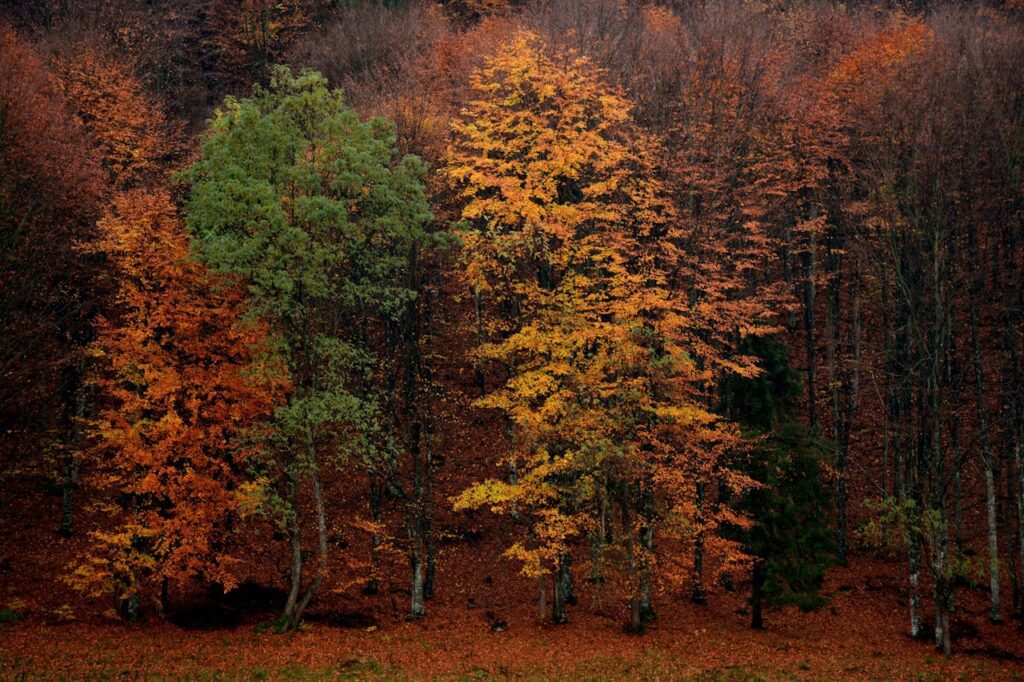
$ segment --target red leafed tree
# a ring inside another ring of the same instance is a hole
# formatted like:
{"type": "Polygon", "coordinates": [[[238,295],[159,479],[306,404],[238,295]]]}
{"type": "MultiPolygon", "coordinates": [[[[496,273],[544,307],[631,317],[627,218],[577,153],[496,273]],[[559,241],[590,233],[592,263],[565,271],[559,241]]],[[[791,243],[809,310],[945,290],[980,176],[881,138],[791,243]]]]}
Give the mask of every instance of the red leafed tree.
{"type": "MultiPolygon", "coordinates": [[[[6,472],[7,453],[53,452],[64,462],[66,478],[73,473],[73,457],[67,456],[77,440],[81,401],[81,349],[90,337],[90,322],[102,295],[96,264],[80,246],[91,241],[104,187],[100,164],[54,81],[38,56],[11,31],[0,29],[0,425],[0,470],[6,472]]],[[[16,466],[29,471],[46,460],[17,454],[16,466]]]]}
{"type": "Polygon", "coordinates": [[[248,462],[258,450],[258,425],[271,415],[286,386],[279,367],[261,363],[261,347],[268,339],[264,325],[246,319],[242,291],[232,282],[215,278],[188,258],[188,242],[167,192],[138,190],[119,195],[100,224],[102,247],[121,274],[116,316],[102,321],[92,352],[102,360],[103,370],[97,381],[103,403],[95,424],[93,482],[121,504],[108,506],[116,521],[109,527],[93,533],[93,551],[71,577],[75,585],[114,591],[124,616],[136,616],[145,589],[163,580],[203,579],[231,588],[235,583],[230,538],[232,528],[261,495],[261,481],[246,475],[248,462]]]}

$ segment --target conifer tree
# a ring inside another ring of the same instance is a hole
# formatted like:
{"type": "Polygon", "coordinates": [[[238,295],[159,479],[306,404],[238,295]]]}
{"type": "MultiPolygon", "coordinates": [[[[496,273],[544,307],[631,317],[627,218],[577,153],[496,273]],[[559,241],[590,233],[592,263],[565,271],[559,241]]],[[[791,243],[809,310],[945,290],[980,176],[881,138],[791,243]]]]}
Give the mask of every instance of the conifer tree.
{"type": "Polygon", "coordinates": [[[757,377],[728,376],[722,382],[722,401],[728,405],[729,414],[744,427],[746,437],[755,442],[748,454],[747,472],[757,484],[738,499],[738,506],[753,521],[749,527],[740,531],[746,551],[753,560],[751,602],[752,628],[763,628],[763,605],[795,603],[807,609],[816,606],[823,600],[818,594],[826,569],[834,559],[835,539],[830,523],[832,515],[831,500],[824,479],[824,444],[796,419],[796,398],[802,393],[798,376],[790,367],[785,346],[772,337],[754,336],[744,340],[743,349],[761,362],[762,371],[757,377]]]}

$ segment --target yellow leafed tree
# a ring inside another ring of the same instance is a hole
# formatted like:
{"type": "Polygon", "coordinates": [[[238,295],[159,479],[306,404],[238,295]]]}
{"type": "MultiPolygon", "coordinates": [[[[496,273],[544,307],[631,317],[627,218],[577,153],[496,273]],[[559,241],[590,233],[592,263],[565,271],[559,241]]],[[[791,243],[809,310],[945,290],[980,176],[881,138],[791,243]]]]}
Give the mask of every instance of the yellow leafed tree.
{"type": "MultiPolygon", "coordinates": [[[[554,620],[564,622],[573,591],[569,566],[573,545],[586,536],[597,545],[613,545],[630,593],[630,627],[638,630],[649,613],[655,527],[680,536],[680,511],[691,513],[700,472],[719,465],[718,456],[737,441],[735,431],[705,407],[706,361],[694,353],[694,320],[685,293],[672,289],[672,278],[681,261],[677,220],[656,178],[655,145],[632,124],[628,101],[600,79],[601,73],[583,57],[556,65],[537,36],[523,32],[481,68],[472,81],[475,98],[464,111],[444,170],[462,201],[464,273],[479,308],[479,361],[508,369],[506,383],[479,402],[504,413],[513,427],[514,447],[508,465],[513,473],[508,482],[489,480],[470,488],[455,500],[458,508],[486,507],[523,518],[526,533],[506,554],[523,562],[524,572],[541,580],[554,573],[554,620]]],[[[742,475],[723,477],[738,489],[748,484],[742,475]]]]}

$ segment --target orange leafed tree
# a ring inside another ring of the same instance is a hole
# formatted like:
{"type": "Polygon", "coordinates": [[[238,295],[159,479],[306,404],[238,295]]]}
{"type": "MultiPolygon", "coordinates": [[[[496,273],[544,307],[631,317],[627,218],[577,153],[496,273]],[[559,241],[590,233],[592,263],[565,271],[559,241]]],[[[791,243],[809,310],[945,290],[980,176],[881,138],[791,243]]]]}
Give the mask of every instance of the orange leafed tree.
{"type": "MultiPolygon", "coordinates": [[[[584,536],[600,546],[610,529],[630,596],[630,627],[638,631],[650,609],[654,530],[679,539],[694,516],[697,483],[712,474],[737,491],[749,483],[742,475],[722,469],[721,455],[738,442],[735,430],[708,409],[704,393],[711,375],[703,366],[712,360],[698,343],[700,323],[686,293],[674,287],[681,261],[679,224],[650,163],[658,150],[631,122],[629,102],[600,79],[600,73],[583,57],[559,67],[545,55],[545,46],[534,34],[520,33],[473,78],[474,101],[465,109],[445,171],[463,201],[465,277],[489,326],[480,329],[480,357],[510,369],[506,383],[479,403],[502,411],[513,425],[514,447],[508,463],[516,475],[508,481],[488,480],[467,490],[455,502],[461,508],[485,506],[529,519],[527,536],[511,546],[507,555],[522,560],[526,575],[554,575],[554,620],[565,621],[564,605],[572,593],[569,565],[573,547],[584,536]]],[[[736,371],[755,372],[754,367],[732,363],[736,371]]]]}
{"type": "Polygon", "coordinates": [[[259,447],[258,428],[279,403],[287,384],[279,367],[261,364],[261,348],[269,341],[263,324],[245,319],[244,294],[233,282],[214,277],[189,259],[188,241],[167,192],[136,190],[119,195],[100,225],[103,249],[121,275],[116,315],[102,322],[92,352],[101,360],[102,372],[96,381],[102,405],[94,427],[93,477],[95,485],[123,504],[108,504],[115,522],[95,533],[91,555],[73,574],[75,584],[114,591],[126,616],[134,616],[147,585],[166,579],[182,582],[196,577],[231,588],[235,583],[230,537],[233,525],[258,501],[262,483],[247,476],[247,465],[259,447]]]}
{"type": "Polygon", "coordinates": [[[77,110],[86,128],[96,144],[116,190],[136,187],[155,181],[167,168],[168,162],[178,151],[176,143],[178,132],[174,123],[167,119],[160,105],[146,94],[142,83],[123,63],[92,48],[85,48],[75,53],[58,59],[57,66],[63,91],[68,100],[77,110]]]}

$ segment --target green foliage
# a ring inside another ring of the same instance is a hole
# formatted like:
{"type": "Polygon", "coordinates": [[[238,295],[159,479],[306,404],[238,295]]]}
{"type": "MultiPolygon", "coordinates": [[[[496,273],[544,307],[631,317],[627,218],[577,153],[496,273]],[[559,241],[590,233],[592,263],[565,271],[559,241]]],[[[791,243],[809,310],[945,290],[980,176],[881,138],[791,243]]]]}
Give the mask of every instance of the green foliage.
{"type": "Polygon", "coordinates": [[[22,620],[23,618],[22,614],[18,611],[12,608],[7,608],[0,610],[0,625],[10,623],[14,623],[22,620]]]}
{"type": "Polygon", "coordinates": [[[281,447],[294,442],[320,442],[329,435],[335,457],[367,453],[379,438],[379,400],[371,386],[375,361],[367,330],[374,320],[397,321],[416,294],[404,284],[410,251],[432,240],[425,227],[432,217],[422,188],[426,167],[416,156],[397,157],[395,132],[383,118],[363,121],[345,105],[341,91],[329,89],[322,75],[306,70],[297,75],[285,66],[274,67],[268,88],[256,86],[252,98],[228,99],[212,120],[200,160],[180,176],[192,186],[187,202],[187,227],[195,238],[195,251],[212,269],[241,276],[248,283],[253,312],[271,319],[279,339],[278,350],[292,373],[294,388],[289,404],[278,412],[281,447]]]}
{"type": "Polygon", "coordinates": [[[760,359],[762,373],[752,378],[732,376],[722,381],[722,397],[730,414],[746,428],[748,437],[758,440],[751,453],[747,473],[761,485],[750,490],[738,504],[755,522],[743,535],[747,550],[761,565],[762,575],[755,571],[755,580],[763,579],[762,592],[770,604],[795,604],[805,609],[819,608],[825,601],[817,593],[834,553],[834,533],[828,524],[831,513],[829,492],[823,481],[822,463],[825,451],[822,443],[792,418],[795,397],[800,394],[800,384],[796,374],[789,365],[784,346],[772,337],[750,337],[743,342],[742,352],[760,359]]]}
{"type": "Polygon", "coordinates": [[[752,553],[766,562],[765,593],[771,603],[792,603],[805,608],[816,608],[823,603],[817,595],[827,568],[832,563],[835,537],[827,521],[831,515],[829,490],[822,480],[822,449],[819,442],[809,437],[801,427],[792,423],[774,433],[754,452],[759,459],[752,468],[752,476],[765,485],[749,493],[746,506],[755,523],[750,532],[749,545],[752,553]]]}
{"type": "MultiPolygon", "coordinates": [[[[917,501],[908,497],[888,497],[864,500],[864,507],[871,513],[867,520],[858,528],[856,536],[864,549],[886,558],[895,558],[905,552],[907,538],[912,534],[920,538],[936,537],[949,532],[939,510],[921,508],[917,501]]],[[[975,587],[984,586],[988,581],[989,559],[988,555],[968,556],[952,552],[945,562],[944,577],[963,581],[975,587]]]]}

